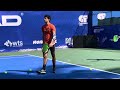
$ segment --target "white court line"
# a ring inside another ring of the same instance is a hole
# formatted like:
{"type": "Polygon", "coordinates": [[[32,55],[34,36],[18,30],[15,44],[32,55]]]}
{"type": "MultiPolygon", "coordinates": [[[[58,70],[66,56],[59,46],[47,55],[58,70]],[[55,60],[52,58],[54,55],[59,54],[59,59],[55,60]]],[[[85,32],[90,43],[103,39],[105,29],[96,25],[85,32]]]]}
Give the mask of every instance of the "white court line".
{"type": "Polygon", "coordinates": [[[5,59],[14,58],[18,57],[16,58],[20,57],[18,58],[23,58],[27,56],[28,57],[30,56],[27,54],[23,54],[25,55],[17,55],[5,56],[0,56],[0,59],[5,59]]]}
{"type": "Polygon", "coordinates": [[[24,56],[28,56],[28,54],[24,54],[22,55],[16,55],[4,56],[0,56],[1,57],[13,57],[24,56]]]}
{"type": "MultiPolygon", "coordinates": [[[[85,68],[89,68],[90,70],[90,67],[79,65],[70,63],[57,60],[56,61],[64,63],[73,65],[78,66],[84,67],[85,68]]],[[[119,73],[116,73],[103,70],[92,68],[91,69],[100,71],[109,73],[117,75],[120,75],[119,73]]],[[[26,54],[34,57],[42,58],[44,57],[42,57],[29,54],[26,54]]],[[[49,58],[47,58],[50,60],[53,60],[49,58]]]]}

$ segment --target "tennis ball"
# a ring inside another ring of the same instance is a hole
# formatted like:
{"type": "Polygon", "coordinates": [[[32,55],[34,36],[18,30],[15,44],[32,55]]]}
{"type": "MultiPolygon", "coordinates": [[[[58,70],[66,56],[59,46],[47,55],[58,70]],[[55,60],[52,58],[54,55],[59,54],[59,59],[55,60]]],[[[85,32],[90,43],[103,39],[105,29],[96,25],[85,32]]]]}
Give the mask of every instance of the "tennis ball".
{"type": "Polygon", "coordinates": [[[90,70],[93,70],[91,67],[90,70]]]}
{"type": "Polygon", "coordinates": [[[9,72],[5,71],[4,73],[7,74],[9,72]]]}
{"type": "Polygon", "coordinates": [[[32,71],[32,69],[29,69],[29,71],[32,71]]]}

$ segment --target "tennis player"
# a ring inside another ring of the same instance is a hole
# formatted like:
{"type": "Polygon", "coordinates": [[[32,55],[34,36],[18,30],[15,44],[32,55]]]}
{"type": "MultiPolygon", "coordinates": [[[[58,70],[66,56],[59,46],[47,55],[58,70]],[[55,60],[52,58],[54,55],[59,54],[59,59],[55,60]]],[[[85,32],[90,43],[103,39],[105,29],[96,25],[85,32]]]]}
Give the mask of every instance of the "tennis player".
{"type": "Polygon", "coordinates": [[[48,49],[45,53],[45,51],[43,51],[43,65],[42,70],[38,71],[38,73],[40,73],[45,74],[46,72],[46,67],[48,55],[48,52],[50,49],[52,57],[53,69],[53,73],[55,73],[56,65],[55,49],[56,35],[56,28],[51,22],[50,24],[51,16],[50,15],[46,15],[44,16],[44,20],[45,24],[42,26],[43,38],[43,45],[46,45],[44,44],[48,45],[49,48],[48,49]]]}

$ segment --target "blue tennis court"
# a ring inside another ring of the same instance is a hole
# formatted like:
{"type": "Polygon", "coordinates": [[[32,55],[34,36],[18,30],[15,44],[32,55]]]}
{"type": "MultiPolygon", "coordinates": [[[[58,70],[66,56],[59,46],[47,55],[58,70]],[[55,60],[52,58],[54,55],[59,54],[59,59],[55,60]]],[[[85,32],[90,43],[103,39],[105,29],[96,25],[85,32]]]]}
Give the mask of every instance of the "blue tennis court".
{"type": "Polygon", "coordinates": [[[42,57],[32,55],[28,54],[27,55],[11,56],[0,56],[0,79],[115,79],[120,78],[120,74],[104,71],[95,69],[91,69],[88,67],[77,65],[72,64],[65,62],[64,62],[57,60],[56,65],[56,74],[52,73],[52,63],[51,59],[48,60],[47,67],[47,73],[43,75],[44,74],[37,74],[36,71],[42,68],[42,64],[43,62],[42,57]]]}

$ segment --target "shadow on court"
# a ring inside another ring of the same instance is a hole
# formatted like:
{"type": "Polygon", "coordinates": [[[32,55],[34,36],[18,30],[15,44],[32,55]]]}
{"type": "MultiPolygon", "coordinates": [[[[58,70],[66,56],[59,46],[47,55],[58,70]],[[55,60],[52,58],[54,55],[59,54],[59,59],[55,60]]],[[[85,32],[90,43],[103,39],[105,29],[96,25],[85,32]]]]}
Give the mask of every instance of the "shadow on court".
{"type": "MultiPolygon", "coordinates": [[[[42,69],[42,67],[40,67],[32,69],[32,71],[28,70],[6,70],[6,71],[15,73],[14,72],[16,73],[17,72],[30,73],[37,73],[35,72],[42,69]]],[[[65,64],[63,65],[58,65],[56,66],[56,70],[63,69],[63,70],[65,69],[63,68],[68,69],[76,66],[72,65],[65,64]]],[[[48,73],[52,73],[52,65],[48,65],[47,67],[46,65],[46,69],[48,73]]]]}
{"type": "Polygon", "coordinates": [[[89,60],[94,60],[99,61],[103,60],[114,61],[120,61],[120,59],[86,59],[89,60]]]}
{"type": "Polygon", "coordinates": [[[108,71],[118,73],[120,74],[120,67],[116,68],[106,69],[108,71]]]}
{"type": "Polygon", "coordinates": [[[28,71],[26,70],[8,70],[8,74],[0,73],[0,79],[91,79],[98,78],[105,79],[116,78],[120,77],[119,75],[112,74],[104,72],[93,70],[87,69],[85,68],[72,65],[68,65],[64,64],[66,65],[62,64],[64,65],[58,65],[56,69],[56,73],[55,74],[51,72],[52,70],[52,65],[47,66],[47,73],[43,75],[44,74],[37,74],[35,71],[41,68],[33,69],[35,70],[31,72],[35,74],[27,74],[28,71]]]}
{"type": "Polygon", "coordinates": [[[75,65],[86,66],[90,66],[92,65],[82,64],[77,64],[75,65]]]}

